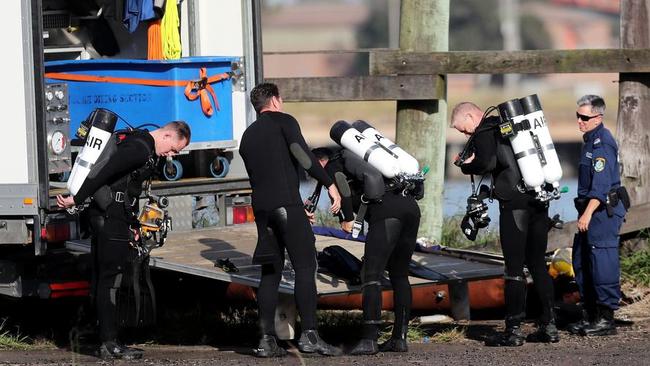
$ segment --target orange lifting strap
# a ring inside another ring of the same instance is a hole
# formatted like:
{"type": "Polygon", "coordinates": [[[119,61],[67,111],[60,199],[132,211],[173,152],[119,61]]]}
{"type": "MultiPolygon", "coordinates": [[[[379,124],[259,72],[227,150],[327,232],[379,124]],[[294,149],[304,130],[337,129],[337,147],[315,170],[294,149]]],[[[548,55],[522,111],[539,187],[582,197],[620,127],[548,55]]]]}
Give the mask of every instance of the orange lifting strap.
{"type": "Polygon", "coordinates": [[[200,97],[201,107],[206,116],[212,116],[214,111],[209,97],[208,92],[212,95],[217,110],[219,110],[219,104],[214,90],[210,84],[231,78],[232,73],[227,72],[207,77],[207,71],[205,67],[199,69],[199,80],[164,80],[133,78],[123,77],[101,76],[52,72],[44,74],[46,78],[60,80],[90,82],[98,82],[153,86],[185,86],[185,91],[184,93],[188,100],[193,101],[200,97]]]}

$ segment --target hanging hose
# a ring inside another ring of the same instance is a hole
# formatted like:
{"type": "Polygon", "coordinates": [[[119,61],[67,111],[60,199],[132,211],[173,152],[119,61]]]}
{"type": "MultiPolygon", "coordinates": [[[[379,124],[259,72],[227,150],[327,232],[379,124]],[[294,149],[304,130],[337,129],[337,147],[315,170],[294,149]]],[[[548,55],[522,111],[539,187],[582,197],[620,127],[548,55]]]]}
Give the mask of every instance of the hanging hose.
{"type": "Polygon", "coordinates": [[[147,60],[159,60],[163,59],[163,53],[161,35],[161,20],[155,20],[148,23],[148,49],[147,60]]]}
{"type": "Polygon", "coordinates": [[[167,0],[165,4],[165,12],[161,24],[162,46],[163,59],[178,59],[181,55],[181,45],[179,31],[179,25],[180,25],[178,13],[177,4],[175,0],[167,0]]]}

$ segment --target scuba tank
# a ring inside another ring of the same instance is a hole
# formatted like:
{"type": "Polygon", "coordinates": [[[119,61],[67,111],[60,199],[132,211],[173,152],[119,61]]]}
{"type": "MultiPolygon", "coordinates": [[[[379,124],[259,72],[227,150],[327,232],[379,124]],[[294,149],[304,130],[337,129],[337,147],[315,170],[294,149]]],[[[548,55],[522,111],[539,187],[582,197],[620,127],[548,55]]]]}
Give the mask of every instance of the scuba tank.
{"type": "Polygon", "coordinates": [[[116,114],[106,109],[98,108],[93,111],[80,127],[77,133],[81,139],[85,139],[85,143],[77,157],[69,178],[67,182],[67,187],[72,195],[76,195],[94,165],[105,148],[115,128],[118,118],[116,114]]]}
{"type": "Polygon", "coordinates": [[[552,140],[542,108],[539,99],[535,93],[523,98],[519,99],[524,111],[526,119],[530,122],[533,139],[537,139],[541,150],[539,151],[541,163],[546,183],[551,184],[555,190],[559,187],[559,182],[562,177],[562,169],[552,140]]]}
{"type": "Polygon", "coordinates": [[[363,134],[353,127],[347,122],[342,120],[335,123],[330,130],[330,137],[338,144],[360,157],[382,173],[383,176],[390,179],[396,177],[401,171],[400,167],[395,155],[388,150],[383,148],[372,140],[366,138],[363,134]]]}
{"type": "Polygon", "coordinates": [[[410,175],[418,174],[420,170],[418,161],[404,150],[389,139],[384,136],[365,121],[357,120],[351,126],[361,132],[364,136],[372,141],[376,142],[392,152],[397,156],[397,161],[399,165],[401,172],[410,175]]]}
{"type": "Polygon", "coordinates": [[[529,121],[525,119],[523,107],[518,99],[515,99],[502,103],[497,106],[501,119],[501,123],[499,126],[502,136],[507,137],[513,150],[523,180],[527,188],[534,190],[540,195],[542,194],[542,186],[545,182],[544,174],[538,153],[540,148],[535,144],[529,121]]]}

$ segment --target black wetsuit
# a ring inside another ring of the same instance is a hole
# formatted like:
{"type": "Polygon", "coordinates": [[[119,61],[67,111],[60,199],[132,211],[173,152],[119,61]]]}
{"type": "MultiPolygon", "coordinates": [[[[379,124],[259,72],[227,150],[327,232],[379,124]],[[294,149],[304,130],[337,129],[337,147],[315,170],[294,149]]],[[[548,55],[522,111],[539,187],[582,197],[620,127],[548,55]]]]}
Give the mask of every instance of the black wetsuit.
{"type": "Polygon", "coordinates": [[[302,324],[302,330],[316,329],[316,287],[315,282],[316,260],[315,239],[305,212],[299,190],[299,171],[302,167],[323,186],[329,187],[333,182],[308,148],[301,133],[298,123],[292,116],[279,112],[264,112],[243,134],[239,151],[243,159],[249,176],[252,189],[252,202],[258,233],[258,241],[252,262],[262,265],[262,275],[257,297],[263,334],[274,335],[274,319],[278,298],[278,289],[284,265],[284,249],[286,248],[295,272],[295,297],[302,324]]]}
{"type": "MultiPolygon", "coordinates": [[[[342,220],[349,221],[354,219],[352,211],[358,212],[361,204],[361,196],[371,201],[367,205],[367,212],[364,218],[369,225],[365,244],[362,274],[362,301],[364,322],[363,331],[363,339],[378,340],[378,328],[381,323],[382,296],[381,298],[381,278],[387,268],[393,290],[395,321],[392,338],[405,339],[410,315],[412,296],[408,277],[410,260],[415,248],[420,218],[420,209],[412,196],[403,196],[400,190],[385,190],[383,176],[368,164],[348,151],[343,150],[340,158],[330,160],[326,166],[327,171],[333,178],[340,171],[349,179],[351,197],[342,196],[342,220]]],[[[338,185],[341,179],[336,179],[338,185]]]]}
{"type": "Polygon", "coordinates": [[[506,326],[518,326],[525,317],[526,295],[526,284],[524,272],[524,264],[529,270],[539,297],[542,313],[538,321],[545,324],[552,320],[553,291],[552,281],[546,270],[545,255],[548,236],[548,204],[537,201],[531,193],[521,193],[517,187],[522,179],[510,143],[501,136],[497,125],[499,121],[499,117],[488,117],[478,128],[474,138],[475,158],[469,163],[461,165],[462,173],[481,175],[492,173],[493,195],[499,202],[500,214],[499,218],[500,240],[505,262],[505,276],[506,326]]]}
{"type": "Polygon", "coordinates": [[[143,182],[153,173],[155,146],[153,137],[147,131],[135,131],[125,134],[115,133],[112,138],[124,136],[117,145],[114,152],[99,169],[94,169],[74,197],[75,204],[80,205],[89,197],[93,198],[90,208],[90,219],[93,230],[91,253],[93,260],[93,281],[91,294],[94,298],[100,329],[100,338],[103,342],[116,341],[119,329],[118,304],[120,287],[128,281],[130,264],[134,256],[134,250],[130,243],[133,239],[132,227],[137,227],[137,199],[141,194],[143,182]],[[125,203],[130,201],[133,205],[125,203]]]}

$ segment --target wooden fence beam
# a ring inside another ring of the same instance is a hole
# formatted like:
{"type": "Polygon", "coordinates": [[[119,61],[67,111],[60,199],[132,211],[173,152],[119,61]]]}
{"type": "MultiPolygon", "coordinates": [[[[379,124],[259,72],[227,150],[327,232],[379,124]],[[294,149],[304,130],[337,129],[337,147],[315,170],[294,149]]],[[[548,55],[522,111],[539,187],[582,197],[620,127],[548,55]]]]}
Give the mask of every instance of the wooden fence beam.
{"type": "Polygon", "coordinates": [[[549,73],[637,73],[650,72],[650,49],[599,49],[565,50],[496,51],[417,52],[387,51],[371,52],[370,57],[370,73],[374,75],[387,75],[400,74],[405,75],[428,74],[498,74],[517,73],[526,74],[549,73]]]}
{"type": "Polygon", "coordinates": [[[423,75],[421,76],[367,76],[333,77],[285,78],[273,78],[264,80],[277,84],[284,101],[291,102],[356,101],[405,100],[416,100],[439,99],[444,95],[444,82],[439,75],[423,75]]]}

